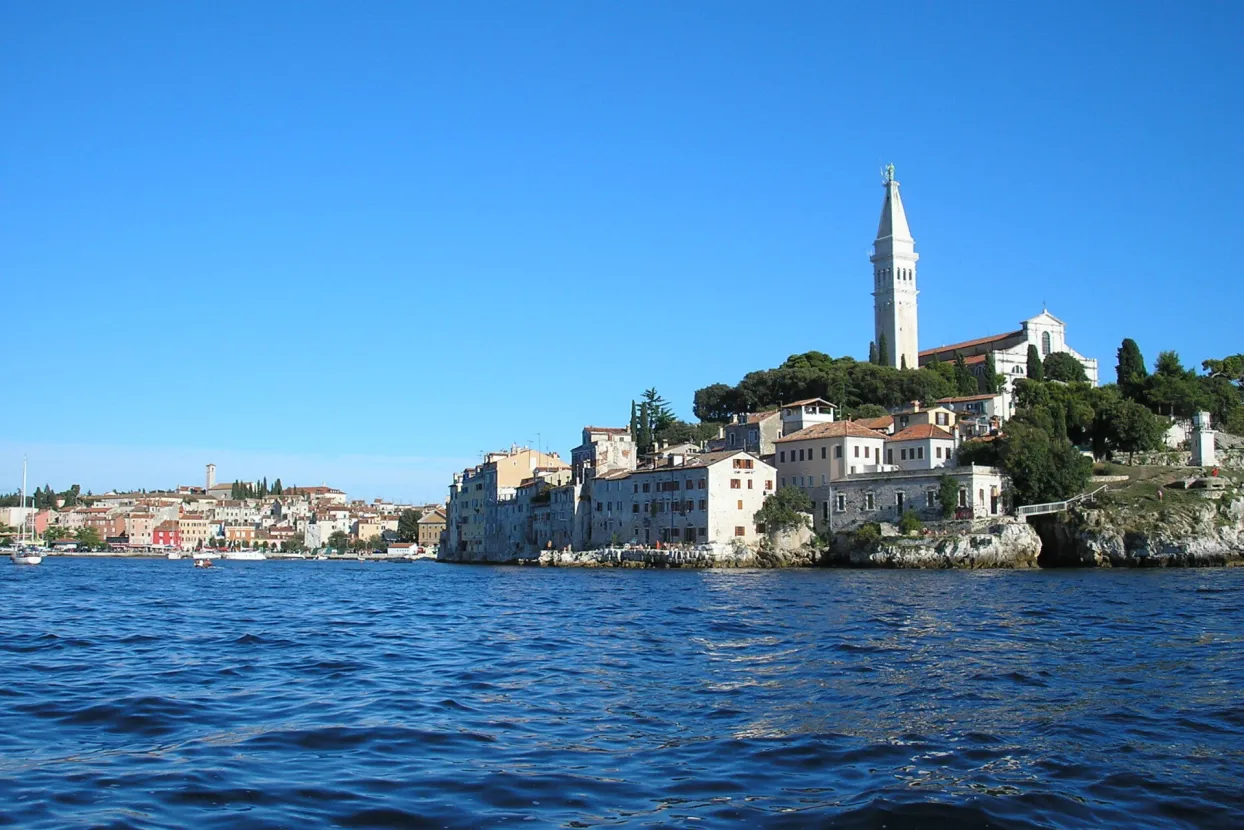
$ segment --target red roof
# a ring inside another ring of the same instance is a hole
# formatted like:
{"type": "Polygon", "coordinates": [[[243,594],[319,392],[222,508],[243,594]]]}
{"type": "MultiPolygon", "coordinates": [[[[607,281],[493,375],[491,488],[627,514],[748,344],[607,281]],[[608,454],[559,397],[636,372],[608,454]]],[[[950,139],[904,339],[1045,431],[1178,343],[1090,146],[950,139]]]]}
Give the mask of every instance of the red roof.
{"type": "Polygon", "coordinates": [[[815,439],[842,437],[855,437],[884,439],[886,436],[856,422],[848,421],[839,421],[812,425],[789,435],[776,439],[775,443],[815,439]]]}
{"type": "Polygon", "coordinates": [[[1024,335],[1023,329],[991,336],[919,351],[919,358],[935,355],[941,355],[947,352],[959,351],[1024,335]]]}
{"type": "Polygon", "coordinates": [[[874,418],[856,419],[854,422],[868,429],[882,431],[891,427],[895,421],[891,414],[874,418]]]}
{"type": "Polygon", "coordinates": [[[924,440],[930,439],[954,440],[950,434],[936,426],[929,424],[919,424],[910,426],[887,438],[891,441],[924,440]]]}

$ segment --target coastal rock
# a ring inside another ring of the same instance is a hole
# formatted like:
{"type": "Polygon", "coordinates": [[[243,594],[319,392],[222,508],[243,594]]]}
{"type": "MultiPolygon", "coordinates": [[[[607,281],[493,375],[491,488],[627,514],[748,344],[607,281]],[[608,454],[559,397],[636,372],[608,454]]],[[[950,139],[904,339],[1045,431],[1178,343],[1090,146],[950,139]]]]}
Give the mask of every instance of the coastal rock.
{"type": "Polygon", "coordinates": [[[866,549],[850,548],[840,549],[834,564],[858,567],[942,569],[968,569],[983,568],[1020,569],[1037,567],[1041,546],[1041,539],[1033,528],[1023,521],[1005,521],[990,526],[982,532],[940,537],[886,537],[874,547],[866,549]]]}

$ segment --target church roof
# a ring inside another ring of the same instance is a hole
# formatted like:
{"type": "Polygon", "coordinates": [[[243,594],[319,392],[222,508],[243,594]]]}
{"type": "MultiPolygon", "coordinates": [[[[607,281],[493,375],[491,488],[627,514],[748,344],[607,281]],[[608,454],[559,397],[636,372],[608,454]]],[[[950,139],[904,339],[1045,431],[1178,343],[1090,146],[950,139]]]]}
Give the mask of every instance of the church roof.
{"type": "Polygon", "coordinates": [[[949,352],[953,355],[954,352],[1015,338],[1024,337],[1024,330],[1019,330],[937,347],[919,351],[920,358],[931,356],[935,354],[939,355],[949,352]]]}
{"type": "Polygon", "coordinates": [[[877,235],[877,239],[893,238],[907,240],[912,239],[899,190],[899,183],[892,179],[885,183],[886,191],[877,235]]]}

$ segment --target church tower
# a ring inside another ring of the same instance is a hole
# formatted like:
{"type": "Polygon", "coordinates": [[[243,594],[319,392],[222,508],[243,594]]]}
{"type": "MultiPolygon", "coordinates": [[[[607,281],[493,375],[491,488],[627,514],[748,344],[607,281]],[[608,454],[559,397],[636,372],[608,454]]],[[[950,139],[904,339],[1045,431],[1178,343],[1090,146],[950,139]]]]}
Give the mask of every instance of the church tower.
{"type": "Polygon", "coordinates": [[[894,166],[890,163],[883,172],[884,199],[874,252],[870,259],[874,267],[875,343],[879,351],[884,348],[884,354],[879,356],[879,362],[895,367],[913,369],[918,368],[916,263],[918,259],[899,192],[899,183],[894,177],[894,166]]]}

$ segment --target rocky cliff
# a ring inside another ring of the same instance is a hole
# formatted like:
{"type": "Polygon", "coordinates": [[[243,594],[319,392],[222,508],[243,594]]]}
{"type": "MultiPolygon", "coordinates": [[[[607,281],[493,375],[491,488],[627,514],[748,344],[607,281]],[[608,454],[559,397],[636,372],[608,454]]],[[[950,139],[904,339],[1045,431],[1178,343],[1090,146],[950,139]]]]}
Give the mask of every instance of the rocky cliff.
{"type": "Polygon", "coordinates": [[[966,569],[987,568],[1010,569],[1036,568],[1041,550],[1041,539],[1033,528],[1023,521],[1005,520],[972,532],[944,536],[884,537],[876,544],[863,547],[855,545],[852,539],[843,536],[836,545],[830,563],[841,566],[912,569],[966,569]]]}
{"type": "Polygon", "coordinates": [[[1231,491],[1220,494],[1211,493],[1157,506],[1141,504],[1103,504],[1093,507],[1077,507],[1065,516],[1039,518],[1035,524],[1043,542],[1042,566],[1114,567],[1188,567],[1244,564],[1244,498],[1231,491]]]}

